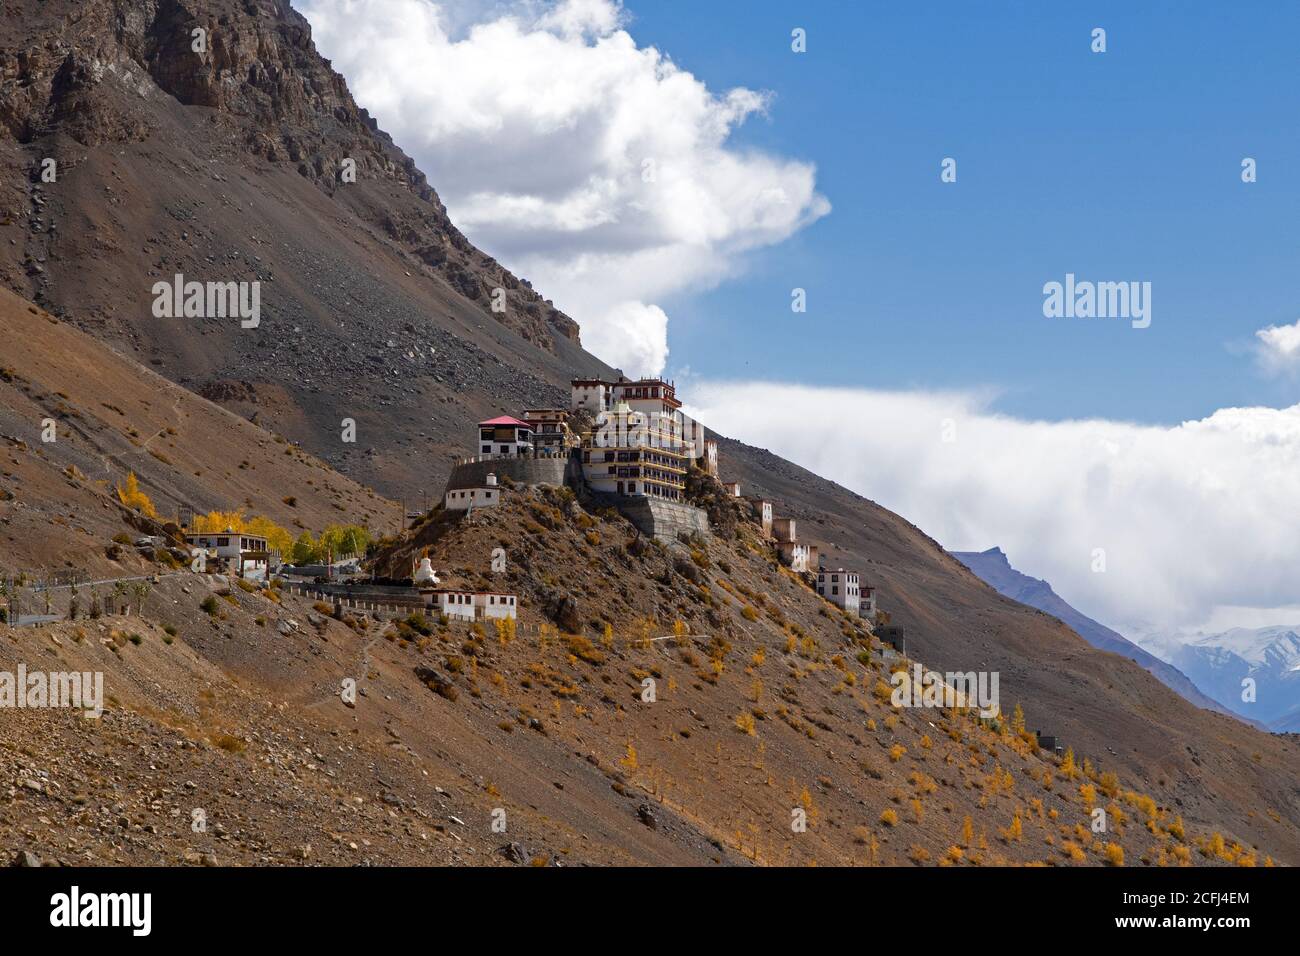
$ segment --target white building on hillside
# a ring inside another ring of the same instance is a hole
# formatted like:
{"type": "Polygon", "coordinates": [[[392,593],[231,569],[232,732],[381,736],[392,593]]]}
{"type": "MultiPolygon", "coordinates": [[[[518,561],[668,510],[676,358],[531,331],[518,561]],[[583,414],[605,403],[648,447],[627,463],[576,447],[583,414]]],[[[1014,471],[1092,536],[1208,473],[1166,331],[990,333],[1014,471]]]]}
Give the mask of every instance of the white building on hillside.
{"type": "Polygon", "coordinates": [[[573,410],[585,409],[594,415],[611,408],[612,385],[599,379],[578,379],[571,382],[571,406],[573,410]]]}
{"type": "Polygon", "coordinates": [[[517,619],[517,597],[511,594],[447,589],[439,589],[430,592],[434,608],[449,618],[469,621],[487,619],[517,619]]]}
{"type": "Polygon", "coordinates": [[[764,537],[771,537],[773,528],[773,503],[769,500],[757,497],[749,497],[748,500],[753,508],[754,516],[759,520],[764,537]]]}
{"type": "Polygon", "coordinates": [[[772,518],[771,532],[777,543],[777,549],[782,561],[795,572],[811,572],[819,567],[819,547],[808,544],[802,544],[798,542],[795,518],[772,518]]]}
{"type": "Polygon", "coordinates": [[[795,542],[783,542],[778,545],[778,550],[782,560],[793,571],[802,573],[810,571],[817,566],[818,549],[814,546],[795,542]]]}
{"type": "Polygon", "coordinates": [[[664,430],[665,418],[631,410],[625,403],[619,403],[613,411],[599,413],[595,429],[583,438],[582,465],[587,483],[596,491],[623,496],[647,496],[679,501],[685,499],[685,481],[689,460],[675,434],[664,430]]]}
{"type": "Polygon", "coordinates": [[[716,440],[709,439],[704,441],[703,467],[706,473],[716,478],[719,474],[719,467],[718,444],[716,440]]]}
{"type": "Polygon", "coordinates": [[[478,454],[484,457],[513,457],[532,452],[534,447],[532,426],[527,422],[508,416],[502,416],[478,423],[478,454]]]}
{"type": "Polygon", "coordinates": [[[199,551],[203,558],[203,568],[209,573],[229,573],[251,580],[266,580],[270,556],[267,537],[227,529],[223,532],[209,532],[187,533],[185,537],[193,558],[199,551]]]}
{"type": "Polygon", "coordinates": [[[681,403],[676,396],[674,383],[659,379],[628,380],[624,378],[614,382],[586,379],[573,380],[572,385],[572,409],[586,409],[599,419],[602,413],[614,413],[623,406],[630,412],[645,415],[644,423],[655,436],[661,436],[667,443],[659,446],[671,452],[682,452],[687,459],[706,459],[706,432],[702,425],[681,411],[681,403]]]}
{"type": "Polygon", "coordinates": [[[860,613],[860,581],[859,574],[842,568],[831,570],[823,567],[818,570],[817,575],[816,590],[819,595],[849,613],[856,615],[860,613]]]}
{"type": "Polygon", "coordinates": [[[487,507],[495,507],[500,503],[501,491],[494,474],[486,475],[485,486],[480,487],[449,490],[445,493],[444,506],[447,511],[464,511],[487,507]]]}
{"type": "Polygon", "coordinates": [[[861,617],[874,622],[877,608],[876,601],[876,589],[863,583],[860,587],[860,598],[859,613],[861,617]]]}

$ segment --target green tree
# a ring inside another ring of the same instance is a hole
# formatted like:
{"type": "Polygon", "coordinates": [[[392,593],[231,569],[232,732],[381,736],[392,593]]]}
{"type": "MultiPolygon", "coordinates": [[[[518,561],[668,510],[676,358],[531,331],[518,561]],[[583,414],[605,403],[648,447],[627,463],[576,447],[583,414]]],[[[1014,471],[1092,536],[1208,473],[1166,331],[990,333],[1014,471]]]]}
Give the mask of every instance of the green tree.
{"type": "Polygon", "coordinates": [[[294,542],[291,551],[291,559],[293,564],[297,565],[312,564],[318,560],[319,550],[310,533],[304,530],[294,542]]]}

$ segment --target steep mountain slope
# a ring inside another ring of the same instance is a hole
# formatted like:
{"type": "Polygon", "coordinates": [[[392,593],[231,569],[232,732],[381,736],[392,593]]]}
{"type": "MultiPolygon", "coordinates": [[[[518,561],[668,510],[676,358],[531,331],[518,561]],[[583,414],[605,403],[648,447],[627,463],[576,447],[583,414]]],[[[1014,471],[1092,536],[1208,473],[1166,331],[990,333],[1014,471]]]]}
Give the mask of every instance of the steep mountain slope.
{"type": "Polygon", "coordinates": [[[1193,819],[1204,815],[1238,817],[1243,828],[1263,841],[1300,845],[1299,741],[1259,732],[1236,719],[1194,707],[1128,659],[1093,648],[1057,619],[997,594],[919,529],[861,496],[764,451],[726,440],[721,444],[724,478],[740,480],[744,492],[767,495],[778,501],[778,513],[797,518],[800,537],[821,544],[827,565],[858,568],[878,591],[878,602],[906,632],[909,655],[940,671],[997,670],[1001,675],[1004,710],[1021,703],[1029,726],[1057,735],[1081,753],[1107,754],[1160,802],[1168,801],[1193,819]]]}
{"type": "Polygon", "coordinates": [[[1025,575],[1011,566],[1007,557],[1000,548],[995,547],[983,552],[951,552],[954,557],[1002,595],[1057,617],[1093,646],[1131,659],[1196,706],[1237,716],[1221,704],[1202,693],[1188,677],[1172,665],[1137,646],[1115,631],[1093,620],[1075,609],[1057,594],[1048,582],[1025,575]]]}
{"type": "Polygon", "coordinates": [[[1225,632],[1194,635],[1147,635],[1140,640],[1151,653],[1184,670],[1226,706],[1240,714],[1251,717],[1280,732],[1295,728],[1296,713],[1300,710],[1300,630],[1292,625],[1258,628],[1235,628],[1225,632]],[[1243,679],[1254,680],[1254,700],[1243,701],[1243,679]]]}
{"type": "Polygon", "coordinates": [[[398,507],[332,470],[300,449],[167,380],[9,292],[0,289],[0,489],[0,575],[68,568],[104,576],[145,567],[132,552],[111,548],[111,537],[124,531],[147,532],[150,525],[121,506],[114,490],[133,472],[163,521],[174,520],[181,505],[200,511],[243,509],[272,518],[287,528],[319,531],[329,524],[355,522],[396,532],[402,519],[398,507]]]}
{"type": "Polygon", "coordinates": [[[8,2],[0,40],[0,281],[177,381],[271,427],[397,498],[406,487],[426,487],[468,440],[465,425],[503,407],[551,403],[570,373],[608,374],[610,369],[579,349],[576,325],[456,231],[424,177],[353,102],[343,82],[311,46],[309,25],[283,0],[91,0],[87,2],[8,2]],[[261,325],[245,330],[237,320],[155,318],[152,285],[178,274],[191,281],[261,282],[261,325]],[[356,444],[339,441],[344,417],[357,422],[356,444]],[[194,29],[207,29],[207,53],[192,53],[194,29]],[[40,179],[45,159],[57,161],[55,183],[40,179]],[[356,182],[344,182],[345,159],[356,163],[356,182]],[[492,308],[495,289],[502,290],[502,312],[492,308]]]}
{"type": "MultiPolygon", "coordinates": [[[[466,452],[472,422],[491,413],[562,400],[568,376],[611,372],[580,348],[571,323],[457,233],[418,171],[351,101],[343,82],[313,50],[308,27],[284,0],[86,0],[12,0],[0,28],[0,279],[166,376],[298,442],[354,479],[396,498],[439,489],[453,457],[466,452]],[[152,315],[152,284],[180,272],[192,280],[262,282],[262,322],[255,330],[228,319],[158,319],[152,315]],[[195,27],[208,29],[208,53],[190,52],[195,27]],[[45,157],[59,160],[57,182],[39,179],[45,157]],[[343,418],[356,419],[357,443],[341,441],[343,418]],[[345,158],[357,159],[357,183],[338,176],[345,158]],[[507,311],[492,312],[490,291],[505,288],[507,311]]],[[[1190,706],[1129,661],[1093,649],[1057,620],[1000,597],[907,521],[762,450],[724,441],[725,475],[777,499],[780,513],[799,518],[800,534],[825,544],[829,561],[859,566],[880,590],[881,606],[907,628],[909,652],[932,667],[1000,671],[1005,703],[1022,702],[1031,726],[1058,733],[1079,752],[1105,757],[1157,802],[1214,827],[1228,821],[1241,840],[1272,848],[1300,846],[1297,745],[1190,706]]],[[[264,499],[304,492],[298,479],[263,490],[264,499]]]]}
{"type": "Polygon", "coordinates": [[[0,774],[15,785],[0,802],[0,852],[28,851],[61,862],[209,863],[672,864],[1111,864],[1268,863],[1272,854],[1237,844],[1232,824],[1204,831],[1102,770],[1073,767],[1031,745],[1029,737],[949,709],[893,708],[886,680],[901,661],[777,564],[755,526],[741,521],[736,537],[665,546],[639,539],[628,523],[559,491],[507,491],[501,508],[466,519],[439,513],[385,555],[398,563],[424,547],[459,581],[489,580],[515,588],[524,600],[516,631],[343,608],[330,616],[287,592],[251,593],[188,571],[162,582],[140,617],[111,618],[15,632],[0,629],[0,670],[40,661],[47,667],[104,672],[107,710],[97,723],[65,711],[26,711],[0,724],[0,774]],[[1112,825],[1104,836],[1090,832],[1090,806],[1105,806],[1112,825]],[[503,542],[510,552],[506,572],[493,576],[488,555],[503,542]],[[577,596],[574,606],[547,600],[558,586],[577,596]],[[339,693],[349,678],[358,691],[349,705],[339,693]],[[611,628],[583,636],[597,619],[611,628]],[[207,828],[191,828],[198,809],[207,828]]]}

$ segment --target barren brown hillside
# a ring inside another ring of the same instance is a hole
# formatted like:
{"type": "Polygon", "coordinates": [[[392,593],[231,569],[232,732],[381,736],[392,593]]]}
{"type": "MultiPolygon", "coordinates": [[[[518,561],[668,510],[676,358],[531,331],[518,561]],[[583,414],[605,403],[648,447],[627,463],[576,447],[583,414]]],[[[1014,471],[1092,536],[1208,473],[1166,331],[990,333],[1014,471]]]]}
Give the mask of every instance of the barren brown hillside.
{"type": "Polygon", "coordinates": [[[405,548],[429,549],[455,581],[487,580],[519,589],[521,622],[512,630],[320,605],[288,593],[250,593],[217,577],[185,573],[163,580],[147,599],[144,616],[70,622],[39,630],[0,629],[0,668],[103,671],[107,712],[97,721],[66,711],[11,711],[0,727],[0,773],[11,785],[0,805],[0,850],[63,863],[580,865],[621,864],[1165,865],[1271,862],[1271,850],[1238,845],[1233,823],[1202,829],[1081,754],[1075,768],[1040,753],[1024,736],[951,710],[894,709],[885,682],[901,661],[777,564],[754,526],[742,522],[736,538],[666,544],[646,542],[618,517],[586,509],[565,491],[508,491],[501,510],[458,521],[436,512],[405,548]],[[484,573],[492,548],[508,548],[506,573],[484,573]],[[1090,830],[1093,805],[1109,812],[1105,835],[1090,830]],[[340,690],[356,680],[355,703],[345,703],[340,690]],[[576,599],[571,606],[551,601],[559,588],[576,599]]]}
{"type": "MultiPolygon", "coordinates": [[[[401,518],[398,508],[284,440],[164,379],[5,290],[0,291],[0,455],[0,575],[68,567],[108,575],[120,568],[140,568],[133,555],[111,560],[104,554],[115,534],[122,533],[127,512],[118,502],[114,488],[134,472],[163,520],[174,519],[178,507],[186,504],[198,511],[246,509],[250,514],[264,514],[289,528],[319,530],[329,524],[354,521],[395,531],[401,518]],[[43,421],[53,421],[55,441],[43,442],[43,421]]],[[[130,530],[146,531],[138,521],[130,530]]]]}

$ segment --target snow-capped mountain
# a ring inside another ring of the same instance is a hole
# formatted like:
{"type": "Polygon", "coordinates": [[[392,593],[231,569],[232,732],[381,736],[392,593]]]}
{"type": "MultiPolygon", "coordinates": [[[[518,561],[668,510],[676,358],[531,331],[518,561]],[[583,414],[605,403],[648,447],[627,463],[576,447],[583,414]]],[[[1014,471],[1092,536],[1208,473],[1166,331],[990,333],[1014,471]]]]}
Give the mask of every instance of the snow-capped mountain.
{"type": "Polygon", "coordinates": [[[1219,633],[1171,634],[1153,634],[1137,639],[1143,648],[1182,671],[1206,693],[1238,714],[1255,719],[1276,732],[1300,732],[1300,625],[1282,625],[1257,628],[1236,628],[1219,633]],[[1254,701],[1243,700],[1245,678],[1255,680],[1254,701]]]}
{"type": "Polygon", "coordinates": [[[1199,707],[1240,716],[1237,711],[1227,707],[1197,687],[1194,680],[1158,655],[1142,648],[1122,635],[1079,612],[1056,593],[1047,581],[1030,577],[1011,566],[1007,555],[997,546],[982,552],[949,552],[979,578],[1005,596],[1059,618],[1093,646],[1122,655],[1133,660],[1166,685],[1199,707]]]}

